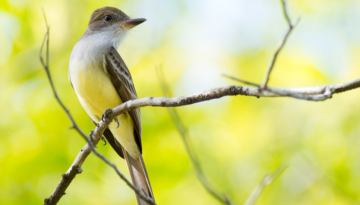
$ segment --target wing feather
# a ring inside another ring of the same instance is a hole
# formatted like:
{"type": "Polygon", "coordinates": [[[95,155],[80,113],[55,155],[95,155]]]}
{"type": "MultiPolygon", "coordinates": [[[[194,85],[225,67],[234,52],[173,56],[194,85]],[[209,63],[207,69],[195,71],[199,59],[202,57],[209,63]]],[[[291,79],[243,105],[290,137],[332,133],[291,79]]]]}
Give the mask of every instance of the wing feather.
{"type": "MultiPolygon", "coordinates": [[[[133,82],[130,72],[125,63],[115,48],[111,47],[109,51],[105,56],[105,65],[104,67],[105,71],[109,76],[120,97],[123,102],[134,99],[138,98],[133,82]]],[[[134,124],[134,137],[137,144],[141,153],[142,153],[141,136],[142,129],[141,126],[141,113],[139,108],[128,112],[132,119],[134,124]]]]}

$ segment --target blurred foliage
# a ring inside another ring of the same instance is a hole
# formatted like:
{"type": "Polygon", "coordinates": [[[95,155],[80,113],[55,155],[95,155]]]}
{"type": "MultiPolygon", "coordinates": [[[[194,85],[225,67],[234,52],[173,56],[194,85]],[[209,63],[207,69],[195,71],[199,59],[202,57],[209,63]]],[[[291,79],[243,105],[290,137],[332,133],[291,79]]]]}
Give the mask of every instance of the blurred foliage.
{"type": "MultiPolygon", "coordinates": [[[[104,0],[100,1],[40,0],[1,0],[0,8],[0,204],[40,204],[50,195],[85,143],[75,131],[69,130],[70,122],[53,97],[45,73],[39,63],[38,52],[45,30],[40,7],[45,9],[50,27],[50,67],[58,93],[84,131],[89,133],[93,125],[80,105],[67,79],[67,68],[71,49],[85,30],[92,11],[102,6],[113,6],[121,9],[133,17],[146,17],[148,21],[132,31],[119,50],[131,70],[139,97],[162,96],[154,68],[161,64],[176,96],[191,94],[215,87],[226,86],[235,83],[220,77],[220,73],[227,73],[251,81],[260,82],[277,44],[284,34],[286,27],[279,0],[228,0],[224,1],[206,0],[156,0],[152,1],[104,0]]],[[[178,112],[190,131],[195,150],[208,177],[221,192],[226,191],[237,204],[242,204],[264,176],[286,162],[291,165],[278,179],[263,191],[256,204],[360,204],[360,198],[360,125],[360,89],[336,95],[329,101],[316,103],[292,99],[276,98],[231,97],[179,108],[178,112]]],[[[291,18],[301,15],[302,19],[283,50],[271,78],[270,85],[282,87],[309,86],[346,82],[360,76],[360,2],[356,0],[334,0],[330,1],[289,0],[289,10],[291,18]]],[[[142,107],[144,156],[155,195],[158,204],[218,204],[204,189],[197,179],[182,142],[166,110],[162,108],[142,107]]],[[[97,158],[91,155],[83,166],[84,172],[75,179],[59,204],[135,204],[134,194],[116,175],[114,171],[97,158]]],[[[109,147],[99,144],[98,149],[119,166],[122,171],[127,174],[126,165],[109,147]]]]}

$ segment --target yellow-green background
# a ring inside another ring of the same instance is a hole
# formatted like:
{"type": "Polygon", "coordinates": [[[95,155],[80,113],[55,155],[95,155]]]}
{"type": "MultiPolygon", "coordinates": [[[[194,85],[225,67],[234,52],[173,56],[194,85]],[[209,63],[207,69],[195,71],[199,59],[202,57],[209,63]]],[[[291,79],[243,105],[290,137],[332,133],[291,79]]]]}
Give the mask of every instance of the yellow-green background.
{"type": "MultiPolygon", "coordinates": [[[[40,7],[45,9],[51,29],[50,40],[50,67],[57,91],[83,130],[87,133],[94,127],[79,103],[67,79],[67,70],[71,49],[87,27],[87,22],[92,11],[103,6],[113,6],[121,9],[131,16],[148,18],[147,22],[132,31],[118,50],[131,70],[139,97],[162,96],[154,69],[161,64],[176,96],[191,94],[216,87],[230,85],[236,83],[220,77],[221,72],[260,83],[276,47],[286,31],[286,23],[282,15],[280,1],[276,0],[127,0],[76,1],[70,0],[0,0],[0,204],[42,204],[44,199],[50,195],[85,143],[83,139],[73,130],[68,130],[71,124],[53,97],[45,73],[38,60],[38,52],[45,30],[40,7]]],[[[227,193],[236,204],[242,204],[265,174],[273,172],[285,162],[291,166],[261,194],[256,204],[360,204],[360,89],[336,95],[326,102],[311,102],[281,98],[228,97],[177,109],[189,129],[195,150],[209,179],[220,192],[227,193]]],[[[301,14],[302,19],[281,54],[271,78],[270,85],[282,87],[312,86],[345,82],[360,77],[360,2],[356,0],[288,0],[289,11],[293,20],[301,14]]],[[[220,204],[206,193],[197,179],[182,142],[165,108],[142,107],[144,157],[155,195],[158,204],[220,204]]],[[[134,194],[116,175],[114,171],[92,154],[83,165],[83,173],[76,177],[59,204],[135,204],[134,194]]],[[[119,166],[122,172],[127,174],[125,163],[112,151],[111,147],[99,144],[98,149],[119,166]]]]}

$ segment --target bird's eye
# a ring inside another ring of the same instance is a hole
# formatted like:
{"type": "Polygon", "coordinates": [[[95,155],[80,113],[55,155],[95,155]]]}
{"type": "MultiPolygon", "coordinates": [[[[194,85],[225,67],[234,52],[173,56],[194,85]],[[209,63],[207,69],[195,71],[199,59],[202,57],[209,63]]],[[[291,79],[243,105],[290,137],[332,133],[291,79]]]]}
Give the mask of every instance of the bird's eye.
{"type": "Polygon", "coordinates": [[[112,18],[112,16],[108,15],[107,14],[104,18],[105,21],[110,21],[112,18]]]}

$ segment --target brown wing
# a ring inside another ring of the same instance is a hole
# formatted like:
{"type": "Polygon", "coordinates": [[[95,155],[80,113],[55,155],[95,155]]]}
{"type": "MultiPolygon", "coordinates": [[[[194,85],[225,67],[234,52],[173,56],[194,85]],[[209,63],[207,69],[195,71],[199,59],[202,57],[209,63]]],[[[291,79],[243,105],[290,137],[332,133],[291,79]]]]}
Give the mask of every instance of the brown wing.
{"type": "MultiPolygon", "coordinates": [[[[137,99],[137,96],[131,75],[126,65],[115,48],[111,47],[109,51],[105,56],[105,72],[107,72],[122,101],[125,102],[133,99],[137,99]]],[[[141,153],[142,153],[141,136],[141,114],[139,108],[128,112],[132,119],[134,124],[134,137],[137,144],[141,153]]]]}

